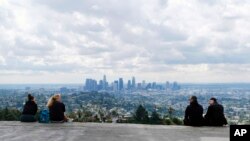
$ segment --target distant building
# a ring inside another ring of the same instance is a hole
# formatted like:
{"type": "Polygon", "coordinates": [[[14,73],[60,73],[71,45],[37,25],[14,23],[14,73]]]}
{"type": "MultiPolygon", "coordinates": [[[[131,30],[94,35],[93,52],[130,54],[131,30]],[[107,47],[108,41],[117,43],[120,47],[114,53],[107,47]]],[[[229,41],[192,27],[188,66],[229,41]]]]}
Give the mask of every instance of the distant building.
{"type": "Polygon", "coordinates": [[[60,89],[60,93],[64,94],[69,92],[70,91],[67,87],[63,87],[61,88],[60,89]]]}
{"type": "Polygon", "coordinates": [[[136,81],[135,77],[132,77],[132,88],[135,89],[136,87],[136,81]]]}
{"type": "Polygon", "coordinates": [[[103,78],[103,90],[107,90],[108,84],[106,79],[106,75],[104,75],[103,78]]]}
{"type": "Polygon", "coordinates": [[[118,81],[114,81],[113,86],[113,91],[118,91],[118,81]]]}
{"type": "Polygon", "coordinates": [[[156,89],[156,82],[153,82],[152,85],[152,89],[156,89]]]}
{"type": "Polygon", "coordinates": [[[140,89],[138,90],[142,89],[142,83],[138,83],[137,85],[137,89],[140,89]]]}
{"type": "Polygon", "coordinates": [[[90,91],[97,91],[98,90],[97,87],[98,89],[97,85],[97,81],[93,79],[86,79],[85,84],[85,89],[83,90],[90,91]]]}
{"type": "Polygon", "coordinates": [[[119,78],[119,89],[120,91],[123,90],[124,86],[123,82],[123,78],[119,78]]]}
{"type": "Polygon", "coordinates": [[[145,89],[146,87],[146,81],[144,79],[142,82],[142,88],[145,89]]]}
{"type": "Polygon", "coordinates": [[[99,80],[98,90],[103,90],[104,88],[104,81],[103,80],[99,80]]]}
{"type": "Polygon", "coordinates": [[[174,91],[179,90],[181,89],[180,84],[179,86],[177,82],[173,82],[172,90],[174,91]]]}
{"type": "Polygon", "coordinates": [[[168,91],[172,88],[171,87],[169,81],[167,81],[165,86],[165,90],[168,91]]]}
{"type": "Polygon", "coordinates": [[[150,83],[148,83],[146,87],[147,91],[149,89],[152,89],[152,84],[150,83]]]}
{"type": "Polygon", "coordinates": [[[128,80],[127,87],[128,90],[131,90],[132,86],[131,80],[128,80]]]}

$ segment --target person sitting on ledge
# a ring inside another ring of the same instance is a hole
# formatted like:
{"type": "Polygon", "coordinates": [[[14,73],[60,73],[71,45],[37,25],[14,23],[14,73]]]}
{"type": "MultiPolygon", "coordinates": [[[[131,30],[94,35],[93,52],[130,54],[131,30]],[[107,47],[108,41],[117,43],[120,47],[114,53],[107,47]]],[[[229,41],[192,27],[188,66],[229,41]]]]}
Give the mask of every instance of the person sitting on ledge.
{"type": "Polygon", "coordinates": [[[227,121],[224,115],[224,109],[222,105],[218,104],[217,99],[212,97],[209,101],[209,105],[210,105],[208,108],[207,112],[205,116],[205,122],[207,126],[220,126],[227,125],[227,121]]]}
{"type": "Polygon", "coordinates": [[[191,126],[202,126],[204,124],[203,113],[203,107],[198,103],[197,98],[196,96],[191,96],[189,100],[190,104],[186,109],[185,112],[184,125],[191,126]]]}
{"type": "Polygon", "coordinates": [[[47,104],[48,109],[49,107],[50,121],[53,123],[60,123],[67,122],[68,120],[68,119],[64,114],[65,110],[65,106],[61,101],[61,95],[59,94],[55,94],[57,95],[52,96],[49,100],[47,104]]]}
{"type": "Polygon", "coordinates": [[[22,122],[36,122],[36,120],[35,116],[37,112],[38,108],[37,107],[37,103],[36,105],[35,98],[30,94],[28,94],[28,100],[25,104],[24,107],[20,120],[22,122]]]}

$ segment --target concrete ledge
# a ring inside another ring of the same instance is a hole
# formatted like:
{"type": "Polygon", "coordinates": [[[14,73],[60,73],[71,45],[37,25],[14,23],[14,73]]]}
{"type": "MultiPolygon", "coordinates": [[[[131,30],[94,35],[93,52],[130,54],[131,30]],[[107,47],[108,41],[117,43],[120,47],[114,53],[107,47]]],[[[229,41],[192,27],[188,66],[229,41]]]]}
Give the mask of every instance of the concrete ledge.
{"type": "Polygon", "coordinates": [[[112,124],[90,123],[74,123],[52,124],[29,123],[13,122],[5,122],[0,121],[0,141],[229,141],[229,127],[194,127],[178,126],[148,125],[126,124],[112,124]]]}

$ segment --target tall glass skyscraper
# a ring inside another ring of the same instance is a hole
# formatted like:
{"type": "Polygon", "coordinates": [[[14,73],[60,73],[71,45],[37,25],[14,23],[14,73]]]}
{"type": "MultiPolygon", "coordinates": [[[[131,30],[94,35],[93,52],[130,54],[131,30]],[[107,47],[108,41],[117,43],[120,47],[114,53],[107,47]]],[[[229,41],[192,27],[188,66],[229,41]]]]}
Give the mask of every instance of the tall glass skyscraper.
{"type": "Polygon", "coordinates": [[[123,86],[124,86],[123,82],[123,78],[119,78],[119,90],[123,90],[123,86]]]}
{"type": "Polygon", "coordinates": [[[106,75],[104,75],[103,78],[103,90],[107,90],[107,86],[108,88],[107,84],[106,75]]]}
{"type": "Polygon", "coordinates": [[[136,88],[136,82],[135,77],[132,77],[132,88],[136,88]]]}

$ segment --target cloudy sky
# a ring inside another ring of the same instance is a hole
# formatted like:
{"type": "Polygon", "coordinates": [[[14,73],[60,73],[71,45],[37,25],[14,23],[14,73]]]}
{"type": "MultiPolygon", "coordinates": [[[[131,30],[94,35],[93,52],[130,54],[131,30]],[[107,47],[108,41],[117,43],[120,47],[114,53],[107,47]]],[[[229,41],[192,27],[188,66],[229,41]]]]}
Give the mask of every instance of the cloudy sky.
{"type": "Polygon", "coordinates": [[[113,0],[84,0],[75,2],[68,0],[0,0],[0,83],[82,83],[86,77],[101,78],[104,73],[110,81],[120,77],[129,78],[134,75],[140,80],[145,79],[149,81],[165,82],[166,80],[184,82],[250,82],[250,4],[250,0],[243,0],[239,1],[231,0],[113,0]]]}

